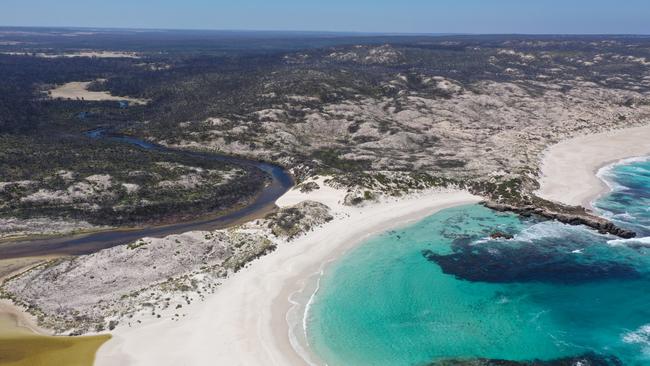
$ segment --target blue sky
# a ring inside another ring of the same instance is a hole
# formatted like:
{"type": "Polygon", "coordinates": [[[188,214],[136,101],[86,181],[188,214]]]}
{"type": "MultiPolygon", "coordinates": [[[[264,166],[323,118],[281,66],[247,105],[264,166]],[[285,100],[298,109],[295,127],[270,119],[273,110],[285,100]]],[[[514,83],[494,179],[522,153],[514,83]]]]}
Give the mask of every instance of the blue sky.
{"type": "Polygon", "coordinates": [[[320,0],[63,0],[1,0],[0,5],[0,26],[61,26],[203,29],[344,31],[422,33],[602,33],[650,34],[650,0],[416,0],[320,0]]]}

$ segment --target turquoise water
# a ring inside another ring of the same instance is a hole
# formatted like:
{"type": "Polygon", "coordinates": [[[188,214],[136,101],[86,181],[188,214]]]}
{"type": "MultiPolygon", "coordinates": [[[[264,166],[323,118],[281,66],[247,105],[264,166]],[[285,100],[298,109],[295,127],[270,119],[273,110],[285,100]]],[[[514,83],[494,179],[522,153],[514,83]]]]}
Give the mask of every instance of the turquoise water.
{"type": "Polygon", "coordinates": [[[385,233],[369,240],[332,265],[322,278],[308,314],[308,342],[317,355],[330,365],[424,365],[452,360],[465,360],[481,358],[520,361],[545,360],[555,364],[573,364],[568,359],[580,357],[599,365],[650,365],[650,243],[645,236],[650,236],[650,162],[643,161],[614,167],[605,174],[616,190],[599,200],[597,208],[623,226],[635,229],[641,235],[639,239],[622,240],[598,234],[586,228],[520,218],[514,215],[498,213],[477,205],[459,207],[439,212],[410,227],[385,233]],[[488,239],[496,230],[514,235],[514,240],[488,239]]]}
{"type": "Polygon", "coordinates": [[[646,237],[650,236],[650,159],[631,159],[630,163],[618,165],[604,171],[602,175],[609,182],[613,192],[595,202],[595,206],[603,212],[603,215],[615,221],[620,224],[636,231],[646,237]]]}

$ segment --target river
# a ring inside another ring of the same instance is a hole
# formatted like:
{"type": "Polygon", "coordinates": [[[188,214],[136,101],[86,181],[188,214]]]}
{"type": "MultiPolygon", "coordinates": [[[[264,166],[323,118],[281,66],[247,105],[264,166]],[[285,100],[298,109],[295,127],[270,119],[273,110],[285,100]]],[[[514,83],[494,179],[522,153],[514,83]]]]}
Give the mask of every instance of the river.
{"type": "Polygon", "coordinates": [[[270,163],[215,153],[186,151],[170,148],[133,137],[113,133],[103,127],[86,132],[86,135],[92,139],[103,139],[133,145],[142,149],[185,154],[191,156],[220,161],[234,165],[257,168],[270,177],[270,181],[255,198],[250,204],[220,216],[213,215],[194,220],[165,225],[140,227],[136,228],[123,228],[113,229],[84,234],[12,241],[0,244],[0,259],[11,259],[16,258],[67,255],[83,255],[93,253],[103,249],[132,242],[143,237],[159,237],[196,230],[212,230],[229,226],[248,218],[252,218],[271,209],[274,205],[275,201],[292,187],[294,183],[292,176],[283,168],[270,163]]]}

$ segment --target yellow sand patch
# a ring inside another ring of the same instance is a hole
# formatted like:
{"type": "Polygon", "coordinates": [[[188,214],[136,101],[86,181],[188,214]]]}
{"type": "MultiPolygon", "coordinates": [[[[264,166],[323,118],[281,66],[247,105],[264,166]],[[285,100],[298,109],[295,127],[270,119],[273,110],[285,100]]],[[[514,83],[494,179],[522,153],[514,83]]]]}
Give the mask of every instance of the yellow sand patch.
{"type": "Polygon", "coordinates": [[[65,84],[57,86],[57,87],[49,91],[50,98],[55,99],[61,98],[62,99],[71,99],[75,100],[80,99],[88,101],[127,101],[133,104],[138,104],[142,105],[147,103],[147,100],[135,98],[111,95],[109,92],[103,91],[91,91],[87,89],[92,82],[70,82],[65,84]]]}
{"type": "Polygon", "coordinates": [[[58,366],[62,365],[73,366],[90,366],[93,364],[96,352],[101,345],[110,338],[110,335],[83,337],[54,337],[34,335],[30,336],[6,337],[0,337],[0,365],[5,366],[58,366]]]}
{"type": "Polygon", "coordinates": [[[15,321],[7,317],[0,317],[0,366],[7,366],[92,366],[96,352],[103,343],[110,339],[110,335],[79,337],[59,337],[38,335],[16,325],[15,321]]]}

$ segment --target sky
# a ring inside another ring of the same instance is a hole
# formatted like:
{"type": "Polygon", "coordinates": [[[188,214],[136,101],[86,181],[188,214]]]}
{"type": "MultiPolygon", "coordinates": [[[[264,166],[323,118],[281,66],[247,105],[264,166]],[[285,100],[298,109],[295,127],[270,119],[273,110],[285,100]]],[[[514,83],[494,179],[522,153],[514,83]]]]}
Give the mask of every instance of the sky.
{"type": "Polygon", "coordinates": [[[574,34],[650,34],[650,0],[391,0],[160,0],[0,0],[0,26],[60,26],[138,28],[242,30],[280,30],[403,33],[481,33],[574,34]]]}

